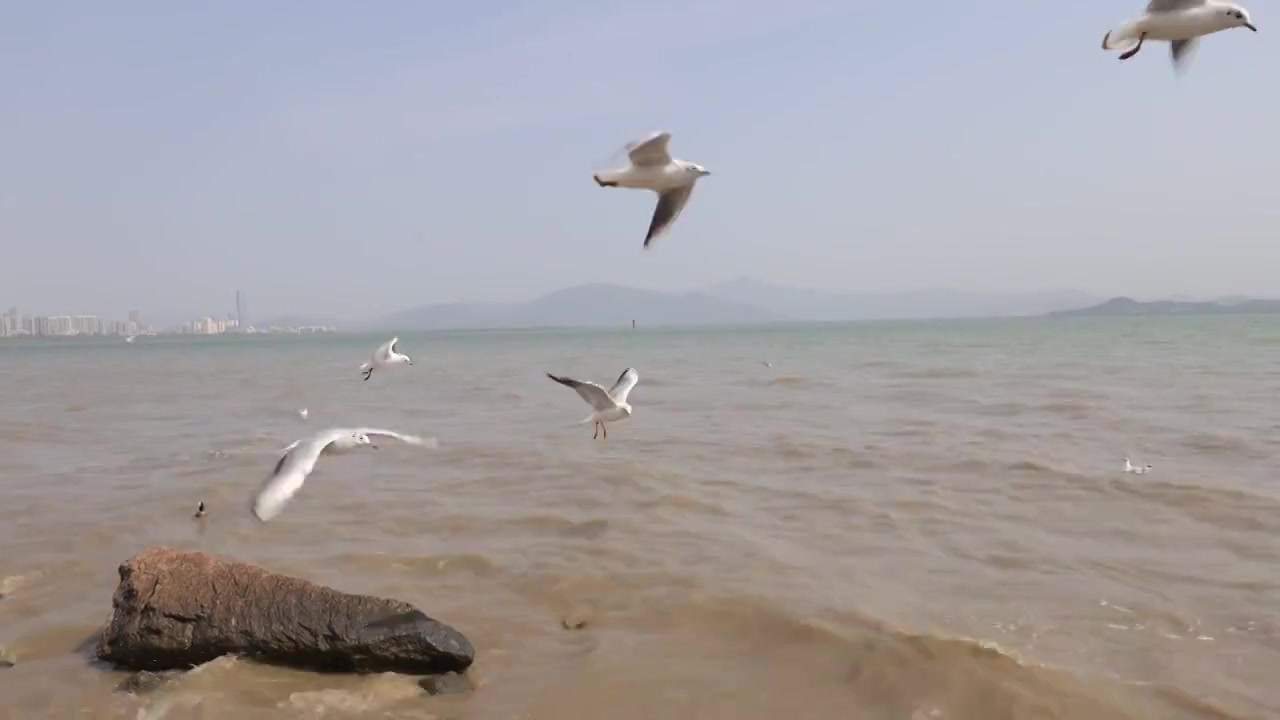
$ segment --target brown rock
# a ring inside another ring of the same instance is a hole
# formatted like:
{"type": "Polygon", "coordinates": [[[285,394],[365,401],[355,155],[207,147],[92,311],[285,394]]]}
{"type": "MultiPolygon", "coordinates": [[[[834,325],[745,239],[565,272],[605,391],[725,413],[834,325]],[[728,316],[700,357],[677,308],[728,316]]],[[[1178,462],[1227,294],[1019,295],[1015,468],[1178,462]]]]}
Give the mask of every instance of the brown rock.
{"type": "Polygon", "coordinates": [[[319,670],[429,674],[466,670],[474,660],[474,647],[461,633],[430,618],[406,602],[361,595],[353,595],[269,571],[253,565],[220,559],[204,553],[152,547],[137,554],[119,567],[120,581],[113,598],[113,615],[98,644],[97,653],[102,660],[136,670],[187,669],[230,653],[274,663],[319,670]]]}

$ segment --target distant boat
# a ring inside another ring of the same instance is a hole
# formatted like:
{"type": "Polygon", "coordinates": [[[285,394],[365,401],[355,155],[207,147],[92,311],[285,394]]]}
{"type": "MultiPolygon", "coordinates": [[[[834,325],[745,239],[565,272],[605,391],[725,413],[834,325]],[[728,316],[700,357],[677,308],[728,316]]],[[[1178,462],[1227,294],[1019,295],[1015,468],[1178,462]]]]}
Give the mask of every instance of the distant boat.
{"type": "Polygon", "coordinates": [[[127,343],[134,343],[135,339],[136,339],[136,335],[131,335],[127,337],[126,336],[125,341],[127,343]]]}
{"type": "Polygon", "coordinates": [[[631,326],[634,330],[636,326],[636,322],[634,318],[631,322],[631,326]]]}

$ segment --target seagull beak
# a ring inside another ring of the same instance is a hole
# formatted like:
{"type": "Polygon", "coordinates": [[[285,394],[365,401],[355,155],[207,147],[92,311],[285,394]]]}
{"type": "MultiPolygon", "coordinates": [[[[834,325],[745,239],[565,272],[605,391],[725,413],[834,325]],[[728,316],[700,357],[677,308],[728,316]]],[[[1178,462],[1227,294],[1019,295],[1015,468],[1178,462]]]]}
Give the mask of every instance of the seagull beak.
{"type": "Polygon", "coordinates": [[[1245,28],[1246,27],[1251,30],[1257,33],[1257,29],[1251,22],[1247,22],[1243,24],[1245,28]]]}

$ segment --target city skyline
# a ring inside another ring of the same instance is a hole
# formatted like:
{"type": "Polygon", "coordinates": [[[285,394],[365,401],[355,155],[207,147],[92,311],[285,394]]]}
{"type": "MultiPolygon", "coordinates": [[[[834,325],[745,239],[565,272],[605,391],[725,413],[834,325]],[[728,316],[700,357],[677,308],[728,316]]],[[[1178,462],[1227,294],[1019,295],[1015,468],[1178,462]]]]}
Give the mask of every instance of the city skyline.
{"type": "Polygon", "coordinates": [[[301,330],[332,331],[329,326],[289,326],[258,329],[247,323],[247,295],[243,291],[235,290],[235,309],[222,318],[211,314],[176,323],[143,324],[141,311],[134,309],[128,311],[127,320],[116,320],[96,314],[24,314],[18,305],[11,305],[0,317],[0,337],[32,336],[41,337],[68,336],[134,336],[148,334],[193,334],[208,335],[241,332],[250,333],[301,330]]]}

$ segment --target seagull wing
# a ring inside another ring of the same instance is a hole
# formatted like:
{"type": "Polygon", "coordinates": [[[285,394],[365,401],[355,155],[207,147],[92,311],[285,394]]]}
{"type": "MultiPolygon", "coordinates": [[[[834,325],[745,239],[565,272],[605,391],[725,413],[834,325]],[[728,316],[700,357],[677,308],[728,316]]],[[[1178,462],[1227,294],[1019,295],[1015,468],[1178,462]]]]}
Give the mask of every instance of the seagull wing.
{"type": "Polygon", "coordinates": [[[433,447],[438,447],[438,443],[434,437],[425,438],[418,436],[399,433],[391,430],[372,428],[355,428],[346,432],[355,433],[362,433],[368,436],[372,436],[384,437],[395,439],[411,445],[433,447]]]}
{"type": "Polygon", "coordinates": [[[322,452],[335,440],[344,434],[345,430],[334,429],[324,431],[310,438],[296,442],[281,456],[270,476],[255,496],[252,507],[253,514],[263,523],[275,517],[300,489],[315,466],[322,452]]]}
{"type": "Polygon", "coordinates": [[[1174,12],[1200,6],[1205,4],[1205,0],[1150,0],[1146,10],[1147,13],[1151,13],[1174,12]]]}
{"type": "Polygon", "coordinates": [[[638,382],[638,372],[633,368],[627,368],[619,377],[613,386],[608,392],[615,402],[619,404],[626,402],[628,396],[630,392],[638,382]]]}
{"type": "Polygon", "coordinates": [[[653,240],[664,232],[678,217],[686,205],[693,189],[695,183],[691,183],[661,193],[657,204],[643,245],[647,248],[653,240]]]}
{"type": "Polygon", "coordinates": [[[663,166],[670,163],[672,159],[668,151],[668,145],[671,135],[669,131],[659,131],[642,140],[628,144],[626,148],[632,164],[637,167],[652,166],[663,166]]]}
{"type": "Polygon", "coordinates": [[[389,359],[392,349],[399,339],[398,337],[394,337],[389,341],[379,346],[375,351],[373,355],[372,360],[375,364],[381,362],[385,362],[389,359]]]}
{"type": "Polygon", "coordinates": [[[1184,70],[1198,45],[1198,41],[1195,37],[1190,39],[1178,40],[1171,41],[1171,56],[1176,70],[1184,70]]]}
{"type": "Polygon", "coordinates": [[[549,378],[576,391],[579,396],[596,410],[601,411],[613,408],[616,404],[605,389],[596,383],[580,381],[565,377],[560,377],[547,373],[549,378]]]}

